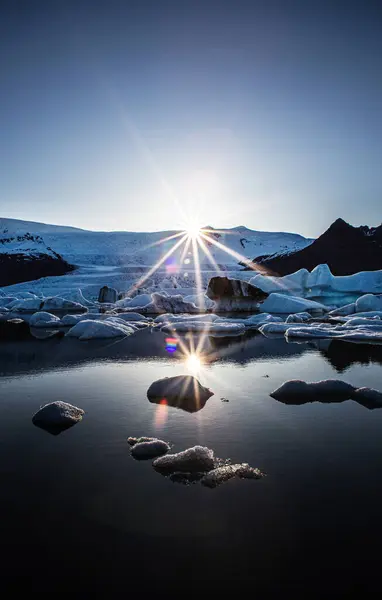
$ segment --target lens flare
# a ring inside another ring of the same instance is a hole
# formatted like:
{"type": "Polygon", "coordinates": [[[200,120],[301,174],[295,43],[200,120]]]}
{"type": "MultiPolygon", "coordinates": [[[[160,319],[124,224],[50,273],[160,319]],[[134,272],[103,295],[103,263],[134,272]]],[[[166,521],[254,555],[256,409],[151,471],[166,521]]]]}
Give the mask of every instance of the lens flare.
{"type": "Polygon", "coordinates": [[[189,354],[186,359],[185,364],[188,370],[194,373],[198,372],[201,368],[202,365],[200,357],[195,354],[189,354]]]}

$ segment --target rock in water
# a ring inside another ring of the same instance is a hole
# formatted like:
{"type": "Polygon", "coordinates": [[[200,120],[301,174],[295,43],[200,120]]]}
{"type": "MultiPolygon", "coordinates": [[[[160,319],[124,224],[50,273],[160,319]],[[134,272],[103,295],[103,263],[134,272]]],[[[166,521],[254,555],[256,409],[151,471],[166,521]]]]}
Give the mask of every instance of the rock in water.
{"type": "Polygon", "coordinates": [[[98,298],[98,302],[103,303],[116,303],[118,297],[117,290],[114,289],[107,286],[103,286],[100,290],[98,298]]]}
{"type": "Polygon", "coordinates": [[[246,463],[242,463],[240,464],[229,464],[220,466],[210,471],[201,479],[201,483],[207,487],[214,488],[235,477],[249,479],[261,479],[264,475],[259,469],[251,467],[246,463]]]}
{"type": "Polygon", "coordinates": [[[25,320],[14,318],[16,319],[11,319],[0,321],[0,340],[20,340],[32,338],[34,337],[31,334],[29,324],[25,320]]]}
{"type": "Polygon", "coordinates": [[[210,279],[207,289],[206,294],[210,299],[215,301],[215,310],[256,310],[259,303],[263,301],[268,297],[268,293],[253,285],[245,281],[226,278],[218,276],[210,279]]]}
{"type": "Polygon", "coordinates": [[[209,389],[201,385],[197,378],[191,375],[179,375],[181,376],[168,377],[158,380],[152,383],[147,392],[147,396],[150,402],[165,404],[183,409],[189,412],[195,412],[203,408],[206,402],[213,394],[209,389]]]}
{"type": "Polygon", "coordinates": [[[84,413],[84,410],[62,401],[55,401],[44,406],[38,410],[32,418],[32,422],[36,425],[44,429],[53,434],[57,434],[75,424],[81,420],[84,413]]]}
{"type": "Polygon", "coordinates": [[[291,380],[286,382],[269,395],[277,400],[286,404],[297,405],[304,404],[310,402],[320,402],[325,403],[340,402],[350,399],[355,401],[366,408],[371,409],[382,407],[382,393],[367,387],[361,388],[357,388],[345,382],[338,380],[327,380],[311,383],[298,380],[291,380]]]}
{"type": "Polygon", "coordinates": [[[150,438],[145,441],[140,441],[136,443],[132,446],[131,453],[134,458],[141,460],[154,458],[166,454],[170,449],[170,445],[165,441],[154,438],[150,438]]]}
{"type": "Polygon", "coordinates": [[[160,457],[153,461],[153,466],[154,468],[164,474],[169,474],[177,472],[186,473],[195,473],[211,471],[215,465],[214,452],[210,448],[199,446],[195,446],[181,452],[174,454],[169,454],[160,457]]]}

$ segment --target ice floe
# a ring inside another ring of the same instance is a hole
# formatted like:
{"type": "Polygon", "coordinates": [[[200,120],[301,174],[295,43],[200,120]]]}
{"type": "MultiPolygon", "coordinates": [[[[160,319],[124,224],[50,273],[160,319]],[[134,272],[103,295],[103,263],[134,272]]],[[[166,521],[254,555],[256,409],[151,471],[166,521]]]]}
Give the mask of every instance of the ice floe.
{"type": "Polygon", "coordinates": [[[305,312],[323,313],[328,310],[326,306],[320,303],[300,297],[279,293],[271,293],[265,301],[260,304],[259,309],[261,312],[285,314],[289,314],[305,312]]]}
{"type": "Polygon", "coordinates": [[[85,310],[85,307],[77,302],[59,297],[52,297],[44,299],[43,304],[41,308],[45,311],[53,310],[57,310],[64,311],[64,310],[71,311],[78,311],[85,310]]]}
{"type": "Polygon", "coordinates": [[[134,329],[123,323],[118,323],[105,320],[106,321],[92,320],[82,320],[72,327],[65,335],[69,337],[75,337],[82,341],[93,339],[125,337],[134,333],[134,329]]]}
{"type": "Polygon", "coordinates": [[[60,319],[56,316],[50,313],[42,311],[43,312],[37,312],[32,315],[29,320],[29,325],[32,327],[48,327],[57,326],[61,324],[60,319]]]}

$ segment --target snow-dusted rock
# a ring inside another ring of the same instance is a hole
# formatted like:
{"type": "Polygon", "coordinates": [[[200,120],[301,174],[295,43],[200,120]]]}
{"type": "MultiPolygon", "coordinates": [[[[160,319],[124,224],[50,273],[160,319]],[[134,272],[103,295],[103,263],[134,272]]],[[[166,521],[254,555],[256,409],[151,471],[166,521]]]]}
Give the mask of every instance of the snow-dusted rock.
{"type": "Polygon", "coordinates": [[[195,473],[211,471],[215,465],[214,451],[208,448],[201,446],[195,446],[178,453],[162,456],[153,461],[153,465],[155,469],[165,474],[177,472],[195,473]]]}
{"type": "Polygon", "coordinates": [[[288,314],[304,312],[315,313],[322,313],[328,310],[323,304],[302,298],[278,293],[271,293],[265,301],[261,304],[259,308],[261,312],[275,313],[288,314]]]}
{"type": "Polygon", "coordinates": [[[66,334],[66,336],[78,338],[81,341],[93,339],[109,338],[122,337],[126,337],[134,333],[135,330],[125,324],[107,321],[91,320],[82,320],[72,327],[66,334]]]}
{"type": "Polygon", "coordinates": [[[356,307],[356,312],[377,311],[382,311],[382,295],[367,294],[358,298],[355,303],[356,307]]]}
{"type": "Polygon", "coordinates": [[[12,310],[12,312],[24,313],[33,313],[40,310],[43,305],[43,301],[39,298],[28,298],[26,299],[22,299],[18,300],[18,299],[7,305],[6,305],[8,309],[12,310]]]}
{"type": "Polygon", "coordinates": [[[33,416],[32,420],[34,424],[38,425],[65,426],[74,424],[81,420],[84,413],[84,410],[62,401],[55,401],[44,406],[37,411],[33,416]]]}
{"type": "Polygon", "coordinates": [[[198,410],[199,403],[204,402],[214,394],[211,390],[201,385],[197,378],[191,375],[181,375],[173,377],[167,377],[156,381],[151,384],[147,392],[147,396],[150,401],[156,402],[157,400],[164,401],[173,406],[178,403],[182,404],[185,400],[189,400],[195,407],[195,410],[198,410]]]}
{"type": "Polygon", "coordinates": [[[201,480],[201,484],[210,488],[214,488],[233,478],[250,479],[260,479],[265,475],[257,468],[250,467],[247,463],[242,463],[240,464],[229,464],[218,466],[207,473],[201,480]]]}
{"type": "Polygon", "coordinates": [[[166,454],[170,449],[170,445],[166,442],[162,440],[154,438],[152,438],[145,441],[141,441],[136,443],[132,446],[131,453],[134,458],[139,459],[151,459],[166,454]]]}
{"type": "Polygon", "coordinates": [[[81,311],[86,311],[85,307],[78,303],[57,296],[55,297],[46,298],[43,303],[41,308],[45,311],[56,310],[64,311],[64,310],[76,312],[81,311]]]}
{"type": "Polygon", "coordinates": [[[37,312],[32,315],[29,320],[29,325],[32,327],[48,327],[57,326],[61,324],[60,319],[56,316],[50,313],[41,311],[43,312],[37,312]]]}
{"type": "Polygon", "coordinates": [[[100,289],[98,297],[98,302],[103,303],[109,303],[113,304],[116,303],[118,295],[117,290],[114,289],[107,286],[104,286],[100,289]]]}

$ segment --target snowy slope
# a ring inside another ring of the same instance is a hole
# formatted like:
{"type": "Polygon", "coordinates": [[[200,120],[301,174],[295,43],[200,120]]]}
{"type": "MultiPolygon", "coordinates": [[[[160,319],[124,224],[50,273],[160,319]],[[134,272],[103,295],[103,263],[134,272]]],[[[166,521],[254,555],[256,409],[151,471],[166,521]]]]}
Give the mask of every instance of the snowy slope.
{"type": "MultiPolygon", "coordinates": [[[[157,262],[180,238],[173,239],[159,243],[163,239],[179,232],[172,231],[147,233],[143,232],[94,232],[83,230],[8,219],[0,219],[0,237],[2,230],[6,230],[10,233],[15,232],[38,232],[43,238],[45,244],[59,254],[71,264],[82,265],[124,265],[151,266],[157,262]]],[[[313,241],[296,234],[253,231],[244,227],[237,227],[232,229],[220,230],[212,235],[217,241],[235,252],[235,257],[210,243],[210,250],[217,264],[228,266],[238,265],[241,256],[245,259],[252,259],[257,255],[301,249],[313,241]]],[[[171,262],[179,264],[183,246],[181,246],[171,262]]],[[[202,264],[211,266],[210,261],[201,253],[200,259],[202,264]]]]}
{"type": "Polygon", "coordinates": [[[52,258],[57,258],[56,253],[52,249],[47,246],[41,236],[28,233],[20,233],[16,234],[6,233],[0,230],[0,254],[5,255],[5,254],[12,255],[22,255],[26,258],[32,259],[42,255],[46,255],[52,258]]]}

